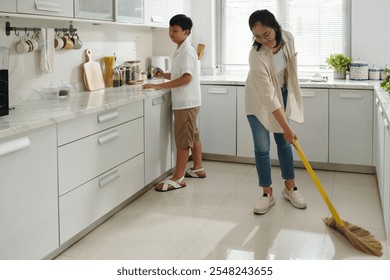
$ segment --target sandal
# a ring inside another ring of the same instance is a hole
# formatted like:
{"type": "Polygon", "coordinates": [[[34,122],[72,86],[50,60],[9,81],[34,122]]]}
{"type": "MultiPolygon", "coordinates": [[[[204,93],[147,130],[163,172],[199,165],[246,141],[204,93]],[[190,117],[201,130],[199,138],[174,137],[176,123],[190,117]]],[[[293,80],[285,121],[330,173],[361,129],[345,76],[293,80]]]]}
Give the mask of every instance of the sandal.
{"type": "Polygon", "coordinates": [[[186,187],[186,183],[184,182],[182,183],[183,179],[184,181],[184,175],[182,178],[176,181],[175,181],[168,179],[165,180],[155,186],[155,190],[161,192],[165,192],[180,189],[186,187]]]}
{"type": "Polygon", "coordinates": [[[206,173],[204,172],[204,168],[194,169],[188,168],[185,174],[185,177],[196,178],[204,178],[206,177],[206,173]]]}

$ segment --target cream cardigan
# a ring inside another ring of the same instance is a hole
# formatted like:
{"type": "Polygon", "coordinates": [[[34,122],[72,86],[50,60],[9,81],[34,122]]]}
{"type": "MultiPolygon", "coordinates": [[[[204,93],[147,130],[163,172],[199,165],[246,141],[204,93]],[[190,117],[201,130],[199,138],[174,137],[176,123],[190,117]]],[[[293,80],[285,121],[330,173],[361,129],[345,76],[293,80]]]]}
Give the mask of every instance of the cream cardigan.
{"type": "MultiPolygon", "coordinates": [[[[255,115],[264,126],[268,130],[272,132],[284,132],[273,115],[272,112],[280,108],[283,101],[281,90],[281,86],[276,78],[275,63],[271,49],[263,45],[258,52],[255,47],[252,47],[249,54],[249,63],[250,69],[247,78],[245,88],[245,101],[246,115],[255,115]]],[[[303,123],[303,103],[298,81],[297,70],[297,62],[293,36],[288,31],[282,31],[282,38],[284,45],[282,49],[287,58],[287,69],[288,73],[287,82],[288,96],[285,114],[288,119],[299,123],[303,123]]]]}

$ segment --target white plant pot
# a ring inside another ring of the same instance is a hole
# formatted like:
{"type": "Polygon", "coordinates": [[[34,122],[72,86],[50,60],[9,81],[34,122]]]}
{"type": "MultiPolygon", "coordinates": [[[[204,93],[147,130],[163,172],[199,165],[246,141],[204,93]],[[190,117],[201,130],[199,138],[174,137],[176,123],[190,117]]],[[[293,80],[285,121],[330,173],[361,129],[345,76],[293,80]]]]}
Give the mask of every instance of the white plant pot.
{"type": "Polygon", "coordinates": [[[345,79],[346,77],[346,71],[344,71],[341,73],[337,72],[339,71],[334,71],[333,74],[333,78],[336,79],[345,79]]]}

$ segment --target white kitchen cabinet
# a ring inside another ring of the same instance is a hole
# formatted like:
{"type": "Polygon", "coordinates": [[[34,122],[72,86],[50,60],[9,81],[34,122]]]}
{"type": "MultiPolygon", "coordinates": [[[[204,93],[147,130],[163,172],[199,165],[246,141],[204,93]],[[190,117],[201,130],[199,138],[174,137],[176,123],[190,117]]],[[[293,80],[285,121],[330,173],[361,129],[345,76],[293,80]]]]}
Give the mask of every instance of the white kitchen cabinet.
{"type": "MultiPolygon", "coordinates": [[[[297,135],[300,146],[304,149],[305,154],[310,161],[315,162],[327,163],[328,161],[328,89],[302,88],[301,92],[303,100],[304,116],[304,123],[302,124],[290,121],[290,125],[297,135]]],[[[301,161],[294,147],[292,147],[294,155],[294,160],[301,161]]]]}
{"type": "Polygon", "coordinates": [[[116,6],[115,4],[116,12],[116,18],[115,16],[116,21],[121,22],[143,23],[144,23],[144,0],[116,0],[116,6]]]}
{"type": "MultiPolygon", "coordinates": [[[[301,89],[304,106],[304,124],[300,124],[290,121],[290,124],[298,136],[300,145],[304,148],[306,156],[313,162],[328,162],[328,89],[316,89],[301,89]]],[[[237,87],[237,156],[248,157],[254,157],[254,148],[251,130],[245,114],[245,91],[244,87],[237,87]]],[[[270,133],[271,148],[270,153],[271,159],[276,160],[278,159],[275,141],[272,133],[270,133]]],[[[294,159],[299,161],[299,157],[293,147],[294,159]]]]}
{"type": "Polygon", "coordinates": [[[10,0],[4,1],[4,0],[0,2],[0,12],[5,12],[16,13],[17,9],[17,1],[15,0],[8,1],[10,0]]]}
{"type": "Polygon", "coordinates": [[[143,152],[143,118],[139,118],[92,135],[62,146],[58,148],[59,187],[59,194],[61,195],[77,187],[91,179],[101,174],[114,166],[118,165],[131,158],[143,152]]]}
{"type": "Polygon", "coordinates": [[[60,240],[62,244],[106,214],[145,186],[144,181],[144,135],[143,100],[132,103],[58,124],[58,172],[60,219],[60,240]]]}
{"type": "Polygon", "coordinates": [[[384,151],[383,174],[383,205],[384,221],[387,234],[387,240],[390,240],[390,134],[389,119],[384,118],[384,151]]]}
{"type": "Polygon", "coordinates": [[[170,104],[170,93],[152,98],[144,99],[144,110],[145,132],[145,186],[172,168],[172,141],[171,132],[172,116],[170,104]]]}
{"type": "Polygon", "coordinates": [[[245,86],[237,86],[237,156],[242,157],[247,157],[254,158],[254,150],[253,139],[251,129],[249,125],[245,111],[245,86]]]}
{"type": "Polygon", "coordinates": [[[17,0],[17,12],[22,13],[40,15],[45,15],[59,17],[74,17],[74,5],[73,1],[65,0],[17,0]]]}
{"type": "Polygon", "coordinates": [[[114,0],[75,0],[75,18],[92,19],[101,20],[114,21],[114,0]]]}
{"type": "Polygon", "coordinates": [[[83,230],[130,197],[144,187],[143,170],[144,172],[144,155],[141,154],[112,169],[111,169],[74,190],[60,197],[59,201],[60,205],[60,244],[64,243],[83,230]]]}
{"type": "Polygon", "coordinates": [[[54,125],[46,128],[0,141],[0,168],[1,172],[0,197],[0,219],[1,223],[0,238],[0,259],[16,260],[21,259],[42,259],[56,249],[59,245],[58,216],[57,162],[56,130],[54,125]]]}
{"type": "Polygon", "coordinates": [[[200,122],[200,133],[202,144],[202,149],[203,153],[227,155],[236,155],[236,86],[219,86],[201,85],[202,103],[199,116],[200,122]]]}
{"type": "Polygon", "coordinates": [[[385,130],[384,125],[384,116],[383,111],[378,99],[376,97],[375,102],[375,113],[376,111],[375,120],[376,135],[375,140],[375,163],[378,186],[380,196],[382,205],[382,208],[384,205],[384,183],[383,179],[384,171],[384,134],[385,130]]]}
{"type": "Polygon", "coordinates": [[[163,27],[169,27],[169,21],[174,15],[178,14],[182,14],[184,9],[184,5],[182,0],[145,0],[145,24],[152,26],[163,27]]]}
{"type": "Polygon", "coordinates": [[[373,166],[373,90],[356,90],[330,89],[329,92],[329,162],[334,163],[373,166]]]}
{"type": "Polygon", "coordinates": [[[168,0],[145,0],[145,23],[146,25],[155,26],[164,26],[164,27],[168,26],[168,10],[167,6],[168,0]]]}

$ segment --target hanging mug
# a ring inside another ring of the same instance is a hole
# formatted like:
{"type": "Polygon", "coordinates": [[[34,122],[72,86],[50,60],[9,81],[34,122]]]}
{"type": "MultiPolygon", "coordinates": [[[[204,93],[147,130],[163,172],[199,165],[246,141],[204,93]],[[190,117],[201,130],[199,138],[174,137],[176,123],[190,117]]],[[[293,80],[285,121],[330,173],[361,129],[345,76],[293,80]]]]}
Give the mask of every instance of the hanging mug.
{"type": "Polygon", "coordinates": [[[60,50],[58,49],[62,49],[64,47],[64,43],[63,39],[59,36],[59,32],[58,34],[57,32],[54,40],[54,43],[55,49],[60,50]]]}
{"type": "Polygon", "coordinates": [[[74,34],[72,37],[73,45],[74,43],[73,49],[81,49],[83,45],[82,41],[79,38],[78,34],[74,34]]]}
{"type": "Polygon", "coordinates": [[[70,34],[65,34],[62,38],[64,42],[64,46],[63,49],[73,49],[74,45],[74,44],[69,35],[70,34]]]}

